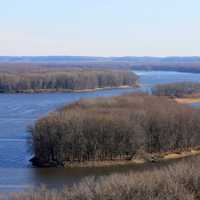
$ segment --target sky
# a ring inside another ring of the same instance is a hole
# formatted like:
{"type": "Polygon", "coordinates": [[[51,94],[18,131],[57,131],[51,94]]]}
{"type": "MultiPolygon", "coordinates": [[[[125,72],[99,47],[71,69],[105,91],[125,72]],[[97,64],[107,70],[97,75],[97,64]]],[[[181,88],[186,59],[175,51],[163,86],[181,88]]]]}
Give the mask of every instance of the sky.
{"type": "Polygon", "coordinates": [[[68,55],[91,56],[200,56],[200,0],[0,0],[0,55],[20,56],[25,55],[33,56],[42,55],[68,55]]]}

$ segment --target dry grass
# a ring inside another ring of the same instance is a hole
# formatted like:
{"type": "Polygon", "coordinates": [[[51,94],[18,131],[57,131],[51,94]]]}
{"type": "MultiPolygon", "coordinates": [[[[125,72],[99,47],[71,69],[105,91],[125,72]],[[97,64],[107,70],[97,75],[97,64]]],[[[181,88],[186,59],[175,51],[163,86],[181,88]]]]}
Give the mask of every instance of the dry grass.
{"type": "Polygon", "coordinates": [[[59,192],[55,190],[49,190],[45,188],[38,189],[37,191],[29,191],[21,193],[16,193],[12,195],[11,199],[14,200],[83,200],[196,200],[200,199],[200,172],[199,168],[200,164],[200,158],[196,157],[195,159],[190,159],[186,161],[182,161],[176,164],[171,165],[170,167],[166,167],[159,169],[148,170],[143,172],[130,173],[126,175],[121,175],[117,174],[102,178],[97,182],[92,178],[87,179],[82,182],[78,185],[76,185],[71,188],[66,187],[61,191],[59,192]]]}
{"type": "Polygon", "coordinates": [[[185,150],[186,151],[175,152],[163,153],[165,154],[161,157],[165,160],[167,160],[176,159],[183,158],[191,156],[198,155],[200,154],[200,150],[196,149],[188,149],[187,151],[185,150]]]}
{"type": "Polygon", "coordinates": [[[200,97],[196,98],[175,98],[175,101],[178,103],[183,104],[187,104],[196,103],[200,102],[200,97]]]}

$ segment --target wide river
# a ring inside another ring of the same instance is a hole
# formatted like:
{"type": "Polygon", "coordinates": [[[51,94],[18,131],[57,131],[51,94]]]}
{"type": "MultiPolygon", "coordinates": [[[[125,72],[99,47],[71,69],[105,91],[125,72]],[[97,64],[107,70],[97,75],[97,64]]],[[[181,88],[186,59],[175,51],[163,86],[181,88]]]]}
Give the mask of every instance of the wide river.
{"type": "MultiPolygon", "coordinates": [[[[62,169],[58,168],[46,169],[41,169],[32,167],[29,161],[31,157],[31,153],[27,139],[30,135],[27,131],[27,126],[33,124],[34,121],[59,107],[67,103],[73,102],[83,98],[94,98],[100,96],[114,96],[130,92],[136,91],[139,89],[114,89],[110,90],[105,90],[93,92],[73,93],[62,93],[28,94],[0,94],[0,191],[17,191],[25,189],[32,186],[37,186],[40,184],[44,184],[50,187],[59,187],[63,185],[71,185],[78,182],[84,178],[89,176],[93,176],[97,177],[113,173],[124,173],[135,168],[132,166],[126,166],[120,167],[80,169],[62,169]]],[[[154,85],[160,83],[165,83],[181,81],[193,81],[200,82],[200,74],[156,71],[134,71],[140,76],[141,90],[143,91],[147,91],[154,85]]]]}

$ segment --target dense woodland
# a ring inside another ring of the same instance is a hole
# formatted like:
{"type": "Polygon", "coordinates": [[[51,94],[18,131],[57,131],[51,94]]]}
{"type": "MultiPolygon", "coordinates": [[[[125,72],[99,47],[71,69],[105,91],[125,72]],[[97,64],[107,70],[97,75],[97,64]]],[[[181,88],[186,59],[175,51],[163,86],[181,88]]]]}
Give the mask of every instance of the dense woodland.
{"type": "Polygon", "coordinates": [[[184,97],[194,96],[198,94],[199,96],[200,92],[200,83],[188,82],[179,82],[181,83],[177,83],[161,84],[157,85],[152,89],[152,93],[156,95],[162,96],[166,96],[179,98],[184,97]]]}
{"type": "Polygon", "coordinates": [[[164,152],[168,151],[181,150],[200,145],[200,110],[192,108],[188,106],[180,105],[171,99],[164,97],[160,97],[144,94],[129,94],[123,96],[92,99],[88,100],[81,100],[75,103],[66,106],[37,121],[35,125],[30,130],[32,137],[32,146],[35,157],[32,161],[38,165],[47,164],[62,165],[67,162],[101,161],[108,160],[126,159],[131,160],[136,153],[140,150],[151,153],[156,152],[164,152]]]}
{"type": "Polygon", "coordinates": [[[10,68],[7,69],[3,68],[0,71],[0,92],[40,92],[44,91],[75,90],[80,90],[100,88],[108,87],[131,86],[136,85],[137,77],[135,74],[129,71],[115,70],[81,69],[63,69],[49,68],[51,69],[43,68],[32,68],[28,69],[28,68],[23,67],[21,68],[17,68],[13,70],[10,68]]]}

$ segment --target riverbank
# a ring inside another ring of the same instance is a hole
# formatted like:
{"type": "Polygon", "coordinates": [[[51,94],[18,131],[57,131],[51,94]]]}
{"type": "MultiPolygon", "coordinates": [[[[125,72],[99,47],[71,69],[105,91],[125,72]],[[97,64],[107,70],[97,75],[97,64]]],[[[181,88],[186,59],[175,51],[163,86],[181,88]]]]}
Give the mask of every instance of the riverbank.
{"type": "Polygon", "coordinates": [[[134,156],[133,159],[129,160],[121,160],[105,161],[89,161],[82,163],[67,163],[69,162],[64,163],[64,167],[66,168],[73,167],[107,167],[119,165],[128,165],[132,164],[139,165],[151,162],[158,162],[167,161],[185,158],[188,157],[197,156],[195,155],[200,155],[200,149],[196,149],[194,148],[192,149],[186,150],[181,152],[181,151],[168,152],[164,153],[153,153],[151,154],[143,152],[141,154],[137,155],[134,156]]]}
{"type": "Polygon", "coordinates": [[[0,93],[5,94],[15,94],[19,93],[26,94],[31,94],[48,93],[77,93],[92,92],[104,90],[120,89],[137,88],[140,86],[137,84],[134,85],[124,85],[116,87],[106,87],[90,89],[73,90],[71,89],[44,89],[28,90],[24,90],[8,92],[0,92],[0,93]]]}
{"type": "Polygon", "coordinates": [[[178,103],[183,104],[189,104],[196,103],[200,102],[200,97],[196,97],[198,98],[177,98],[173,99],[178,103]]]}
{"type": "Polygon", "coordinates": [[[31,161],[35,167],[54,167],[73,168],[90,168],[96,167],[94,168],[105,167],[119,166],[128,165],[139,165],[154,162],[154,163],[159,162],[174,160],[200,155],[200,149],[198,148],[192,148],[184,151],[177,151],[161,153],[154,153],[150,154],[150,153],[141,152],[137,154],[130,160],[121,160],[119,159],[103,161],[95,161],[75,162],[63,162],[63,164],[59,166],[52,162],[53,163],[42,163],[37,162],[37,160],[33,158],[31,161]]]}

